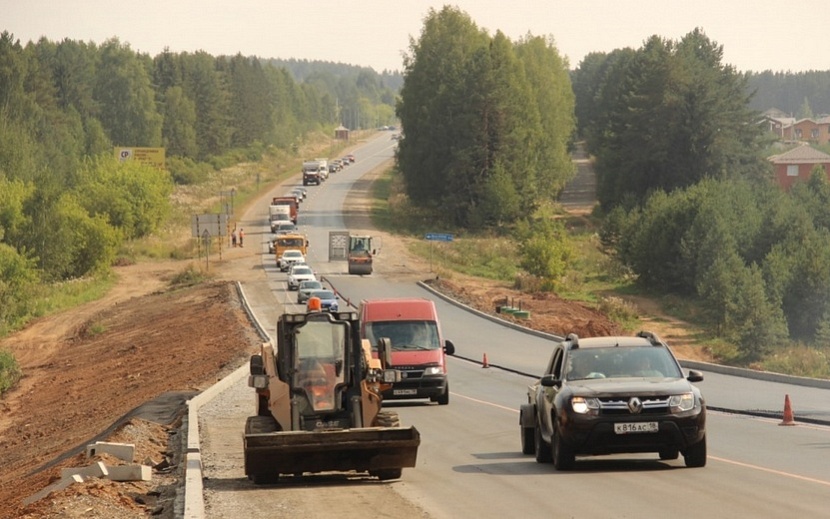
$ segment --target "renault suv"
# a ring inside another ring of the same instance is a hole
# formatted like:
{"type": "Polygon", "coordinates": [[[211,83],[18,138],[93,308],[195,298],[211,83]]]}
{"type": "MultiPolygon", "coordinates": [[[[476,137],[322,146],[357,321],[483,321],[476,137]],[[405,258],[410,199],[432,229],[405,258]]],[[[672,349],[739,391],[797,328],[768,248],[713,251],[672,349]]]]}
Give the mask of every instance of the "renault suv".
{"type": "Polygon", "coordinates": [[[706,410],[704,398],[694,383],[704,380],[701,372],[692,370],[686,375],[668,346],[651,332],[641,332],[633,337],[604,337],[580,338],[572,334],[556,345],[542,377],[528,389],[527,403],[520,407],[520,429],[523,454],[535,454],[538,463],[552,462],[558,471],[573,468],[577,456],[589,456],[623,453],[656,453],[661,460],[675,460],[682,453],[686,467],[704,467],[707,459],[705,422],[706,410]]]}

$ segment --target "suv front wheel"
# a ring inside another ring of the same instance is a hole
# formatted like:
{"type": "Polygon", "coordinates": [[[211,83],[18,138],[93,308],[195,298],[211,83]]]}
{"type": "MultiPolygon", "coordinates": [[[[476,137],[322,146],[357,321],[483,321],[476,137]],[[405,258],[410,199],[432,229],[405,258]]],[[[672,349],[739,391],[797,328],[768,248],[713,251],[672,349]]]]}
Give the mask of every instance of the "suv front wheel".
{"type": "Polygon", "coordinates": [[[557,470],[563,471],[572,469],[575,463],[575,455],[573,451],[563,440],[558,429],[554,424],[552,440],[552,451],[553,464],[557,470]]]}
{"type": "Polygon", "coordinates": [[[688,447],[683,454],[686,467],[696,468],[705,466],[707,461],[707,454],[706,437],[705,436],[698,442],[688,447]]]}

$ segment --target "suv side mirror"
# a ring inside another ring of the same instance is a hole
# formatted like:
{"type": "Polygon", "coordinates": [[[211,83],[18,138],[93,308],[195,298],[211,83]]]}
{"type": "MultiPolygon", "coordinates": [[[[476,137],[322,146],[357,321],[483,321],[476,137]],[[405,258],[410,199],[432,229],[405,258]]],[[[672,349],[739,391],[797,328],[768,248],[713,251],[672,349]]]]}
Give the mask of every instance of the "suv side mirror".
{"type": "Polygon", "coordinates": [[[695,370],[690,370],[687,379],[690,382],[699,382],[703,381],[703,375],[701,371],[695,370]]]}
{"type": "Polygon", "coordinates": [[[451,340],[445,340],[444,352],[448,355],[454,355],[455,351],[455,347],[451,340]]]}
{"type": "Polygon", "coordinates": [[[548,374],[541,377],[540,381],[540,385],[544,387],[555,387],[559,386],[560,382],[559,378],[553,374],[548,374]]]}

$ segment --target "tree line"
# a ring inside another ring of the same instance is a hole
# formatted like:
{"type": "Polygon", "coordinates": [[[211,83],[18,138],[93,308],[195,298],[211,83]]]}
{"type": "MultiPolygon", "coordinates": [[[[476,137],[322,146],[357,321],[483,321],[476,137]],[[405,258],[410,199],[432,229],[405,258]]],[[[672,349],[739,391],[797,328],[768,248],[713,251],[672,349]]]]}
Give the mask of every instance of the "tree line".
{"type": "Polygon", "coordinates": [[[777,109],[798,119],[809,118],[830,115],[830,71],[780,72],[768,71],[746,73],[748,90],[753,94],[750,103],[750,107],[761,112],[770,109],[777,109]]]}
{"type": "Polygon", "coordinates": [[[809,180],[784,193],[775,182],[772,167],[763,155],[771,140],[758,123],[759,112],[751,109],[749,78],[722,64],[722,48],[697,29],[676,42],[653,36],[640,48],[588,55],[573,74],[579,130],[596,160],[603,244],[632,272],[641,286],[659,293],[669,293],[697,300],[718,334],[738,346],[737,357],[749,363],[793,340],[805,344],[826,344],[830,336],[830,193],[826,172],[818,168],[809,180]]]}
{"type": "Polygon", "coordinates": [[[68,39],[56,42],[44,38],[23,45],[8,32],[0,33],[0,301],[0,332],[31,314],[33,287],[78,278],[108,270],[122,242],[152,234],[165,220],[174,183],[195,182],[204,166],[215,169],[241,157],[255,159],[271,146],[289,149],[311,131],[331,132],[340,120],[338,97],[348,90],[350,100],[367,111],[393,113],[393,95],[368,70],[336,84],[340,91],[323,82],[297,82],[289,71],[253,57],[163,52],[154,57],[135,52],[115,38],[99,44],[68,39]],[[113,146],[165,147],[168,171],[161,171],[133,162],[118,162],[114,157],[113,146]]]}

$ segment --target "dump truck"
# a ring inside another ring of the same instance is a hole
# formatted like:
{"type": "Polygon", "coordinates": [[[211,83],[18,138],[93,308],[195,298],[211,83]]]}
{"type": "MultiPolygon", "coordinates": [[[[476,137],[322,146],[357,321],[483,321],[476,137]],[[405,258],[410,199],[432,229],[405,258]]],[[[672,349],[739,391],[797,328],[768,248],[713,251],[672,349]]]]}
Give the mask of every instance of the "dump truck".
{"type": "Polygon", "coordinates": [[[381,410],[383,392],[401,379],[401,372],[391,368],[391,344],[388,338],[378,339],[376,356],[369,341],[360,339],[359,320],[356,312],[321,312],[313,309],[306,313],[287,313],[280,316],[277,325],[277,340],[263,343],[260,352],[251,357],[248,385],[255,389],[257,415],[247,418],[244,434],[244,462],[246,475],[256,484],[276,483],[281,475],[328,472],[356,472],[386,480],[401,478],[403,468],[415,466],[421,436],[415,427],[402,427],[397,411],[381,410]]]}
{"type": "Polygon", "coordinates": [[[285,196],[281,197],[273,197],[269,209],[269,215],[272,211],[271,207],[282,205],[288,206],[289,210],[289,219],[296,225],[298,221],[299,205],[296,198],[293,196],[285,196]]]}
{"type": "Polygon", "coordinates": [[[303,163],[302,171],[303,177],[303,185],[307,186],[311,184],[319,185],[322,181],[319,162],[315,161],[307,161],[303,163]]]}
{"type": "Polygon", "coordinates": [[[349,235],[349,246],[347,259],[348,261],[348,274],[368,275],[372,273],[373,269],[373,258],[376,252],[372,245],[373,241],[373,237],[364,235],[349,235]]]}

